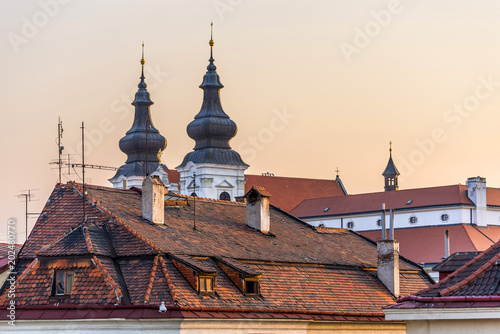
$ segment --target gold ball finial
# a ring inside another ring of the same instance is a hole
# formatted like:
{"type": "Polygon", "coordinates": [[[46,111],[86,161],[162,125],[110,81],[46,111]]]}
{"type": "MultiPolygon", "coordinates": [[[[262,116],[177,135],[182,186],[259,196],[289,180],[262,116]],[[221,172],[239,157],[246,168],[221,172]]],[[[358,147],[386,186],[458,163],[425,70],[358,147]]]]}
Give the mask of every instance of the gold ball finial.
{"type": "Polygon", "coordinates": [[[143,65],[145,64],[145,60],[143,57],[140,62],[142,66],[143,65]]]}
{"type": "Polygon", "coordinates": [[[390,141],[389,145],[390,143],[390,150],[388,151],[392,152],[392,141],[390,141]]]}
{"type": "Polygon", "coordinates": [[[209,44],[211,47],[214,46],[214,42],[215,41],[211,40],[210,39],[209,44]]]}

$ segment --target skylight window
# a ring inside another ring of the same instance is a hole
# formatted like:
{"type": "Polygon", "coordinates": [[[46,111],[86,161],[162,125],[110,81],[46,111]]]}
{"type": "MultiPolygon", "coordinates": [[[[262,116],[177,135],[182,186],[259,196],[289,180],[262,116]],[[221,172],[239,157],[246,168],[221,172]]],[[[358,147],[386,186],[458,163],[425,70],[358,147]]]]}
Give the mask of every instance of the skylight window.
{"type": "Polygon", "coordinates": [[[324,212],[325,212],[329,211],[330,207],[326,207],[324,210],[324,212]]]}
{"type": "Polygon", "coordinates": [[[406,205],[408,205],[412,204],[413,200],[408,200],[406,203],[406,205]]]}

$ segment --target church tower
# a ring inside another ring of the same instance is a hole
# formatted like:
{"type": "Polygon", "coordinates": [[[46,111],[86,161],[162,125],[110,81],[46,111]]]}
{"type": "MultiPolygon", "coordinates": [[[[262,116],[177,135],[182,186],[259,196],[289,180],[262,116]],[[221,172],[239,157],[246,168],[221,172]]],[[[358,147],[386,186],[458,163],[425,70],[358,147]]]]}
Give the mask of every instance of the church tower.
{"type": "Polygon", "coordinates": [[[167,144],[166,140],[153,125],[150,112],[150,107],[153,103],[147,90],[147,85],[144,80],[144,43],[142,46],[142,57],[141,62],[142,70],[138,90],[132,103],[135,108],[135,113],[132,127],[120,141],[119,144],[120,149],[127,155],[127,159],[124,165],[119,168],[114,176],[109,180],[113,185],[114,188],[120,188],[127,189],[133,186],[137,187],[141,187],[144,179],[147,175],[155,173],[160,175],[164,183],[168,185],[167,168],[161,162],[161,152],[166,148],[167,144]]]}
{"type": "Polygon", "coordinates": [[[399,187],[398,186],[398,177],[400,174],[393,161],[392,156],[392,142],[390,142],[390,155],[388,163],[382,175],[384,176],[385,180],[385,191],[397,191],[399,187]]]}
{"type": "Polygon", "coordinates": [[[210,58],[206,73],[200,86],[204,93],[203,101],[200,112],[196,115],[194,119],[187,127],[187,133],[195,142],[194,150],[186,155],[183,161],[176,169],[180,174],[179,187],[181,194],[225,200],[233,200],[237,197],[244,195],[245,178],[243,173],[249,166],[243,162],[239,154],[230,148],[229,141],[237,134],[237,126],[222,109],[220,98],[220,90],[223,86],[216,71],[213,56],[213,48],[214,42],[211,35],[210,43],[210,58]]]}

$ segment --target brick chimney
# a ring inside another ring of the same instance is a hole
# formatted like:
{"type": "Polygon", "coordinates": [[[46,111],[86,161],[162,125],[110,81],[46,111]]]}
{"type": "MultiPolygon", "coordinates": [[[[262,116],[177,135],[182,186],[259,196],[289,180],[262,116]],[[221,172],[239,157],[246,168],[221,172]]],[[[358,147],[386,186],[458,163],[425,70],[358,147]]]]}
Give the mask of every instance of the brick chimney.
{"type": "Polygon", "coordinates": [[[475,205],[475,209],[471,217],[472,221],[470,222],[480,226],[487,226],[488,222],[487,215],[487,206],[486,183],[486,178],[478,177],[472,177],[467,179],[467,185],[468,189],[467,194],[469,198],[475,205]]]}
{"type": "Polygon", "coordinates": [[[269,200],[271,195],[265,188],[258,186],[253,186],[247,193],[245,196],[247,204],[246,207],[246,222],[247,226],[251,227],[263,233],[268,233],[270,230],[270,221],[269,200]]]}
{"type": "MultiPolygon", "coordinates": [[[[399,267],[399,243],[393,239],[394,233],[394,223],[393,212],[391,209],[391,216],[390,225],[389,238],[388,240],[384,234],[382,239],[377,242],[378,263],[377,270],[377,277],[392,294],[397,298],[400,296],[399,267]]],[[[385,218],[385,210],[382,210],[383,217],[385,218]]]]}
{"type": "Polygon", "coordinates": [[[165,186],[161,180],[159,176],[149,176],[144,179],[142,186],[142,217],[147,220],[156,224],[164,224],[164,206],[165,186]]]}

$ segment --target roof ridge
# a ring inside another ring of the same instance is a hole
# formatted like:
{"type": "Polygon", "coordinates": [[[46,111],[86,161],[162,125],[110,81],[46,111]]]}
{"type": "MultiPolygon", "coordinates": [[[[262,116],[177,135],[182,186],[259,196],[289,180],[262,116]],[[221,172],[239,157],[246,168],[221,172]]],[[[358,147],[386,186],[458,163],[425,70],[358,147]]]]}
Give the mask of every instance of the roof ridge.
{"type": "MultiPolygon", "coordinates": [[[[10,285],[13,286],[17,287],[19,282],[21,282],[31,270],[37,266],[39,266],[39,262],[37,258],[35,258],[25,269],[21,275],[17,277],[14,283],[10,285]]],[[[4,305],[6,300],[6,297],[8,297],[10,289],[5,289],[4,292],[3,296],[0,296],[0,305],[4,305]]],[[[8,283],[5,281],[4,286],[8,283]]],[[[17,302],[16,305],[17,307],[17,302]]]]}
{"type": "Polygon", "coordinates": [[[473,273],[467,277],[463,280],[443,290],[439,291],[440,296],[444,296],[448,295],[448,294],[456,291],[461,288],[465,286],[476,279],[488,269],[496,263],[500,258],[500,253],[497,253],[494,257],[489,260],[473,273]]]}
{"type": "Polygon", "coordinates": [[[69,235],[74,232],[78,229],[82,227],[82,225],[80,222],[78,225],[71,229],[63,235],[59,237],[54,241],[50,243],[43,246],[42,247],[42,248],[37,251],[35,251],[35,256],[38,256],[38,254],[44,251],[53,246],[60,241],[69,235]]]}
{"type": "Polygon", "coordinates": [[[175,291],[176,290],[170,277],[164,258],[160,255],[159,260],[161,265],[162,271],[167,282],[167,285],[169,289],[169,292],[173,300],[174,304],[178,304],[178,299],[177,295],[175,291]]]}
{"type": "Polygon", "coordinates": [[[111,287],[115,293],[118,302],[119,301],[120,301],[123,296],[123,294],[119,286],[114,280],[98,258],[94,255],[91,260],[101,272],[107,280],[108,283],[111,287]]]}
{"type": "MultiPolygon", "coordinates": [[[[160,249],[152,242],[147,239],[128,225],[124,223],[124,222],[108,209],[101,204],[94,198],[92,194],[88,193],[86,196],[89,201],[100,211],[105,214],[126,229],[130,233],[135,237],[136,237],[145,243],[152,248],[155,252],[159,252],[160,249]]],[[[80,190],[80,185],[74,182],[73,186],[77,188],[77,189],[81,194],[83,190],[80,190]]]]}
{"type": "MultiPolygon", "coordinates": [[[[302,201],[304,202],[314,200],[323,199],[327,199],[340,198],[358,196],[362,196],[378,194],[386,194],[389,192],[383,191],[379,191],[375,192],[362,193],[354,194],[343,195],[333,196],[321,197],[311,198],[307,198],[302,201]]],[[[400,189],[395,192],[390,192],[393,193],[398,193],[411,191],[420,190],[434,189],[441,188],[447,188],[464,186],[465,185],[457,184],[454,184],[450,185],[435,186],[429,187],[414,188],[406,189],[400,189]]]]}
{"type": "MultiPolygon", "coordinates": [[[[498,242],[492,245],[487,249],[484,251],[480,253],[471,260],[460,267],[442,280],[431,286],[418,292],[418,294],[420,294],[429,291],[429,290],[437,288],[442,285],[446,282],[458,275],[469,266],[475,263],[480,260],[483,256],[490,251],[497,247],[496,246],[500,245],[500,239],[498,242]]],[[[447,289],[443,289],[443,291],[445,290],[447,289]]],[[[453,284],[452,287],[454,286],[453,284]]]]}
{"type": "Polygon", "coordinates": [[[144,304],[147,304],[149,301],[154,282],[159,260],[158,259],[159,255],[156,255],[154,259],[153,265],[151,270],[149,279],[146,292],[144,298],[144,304]]]}
{"type": "Polygon", "coordinates": [[[86,243],[87,249],[89,252],[90,253],[94,254],[94,251],[91,239],[89,234],[88,229],[86,226],[83,226],[82,230],[84,234],[84,236],[86,243]]]}

